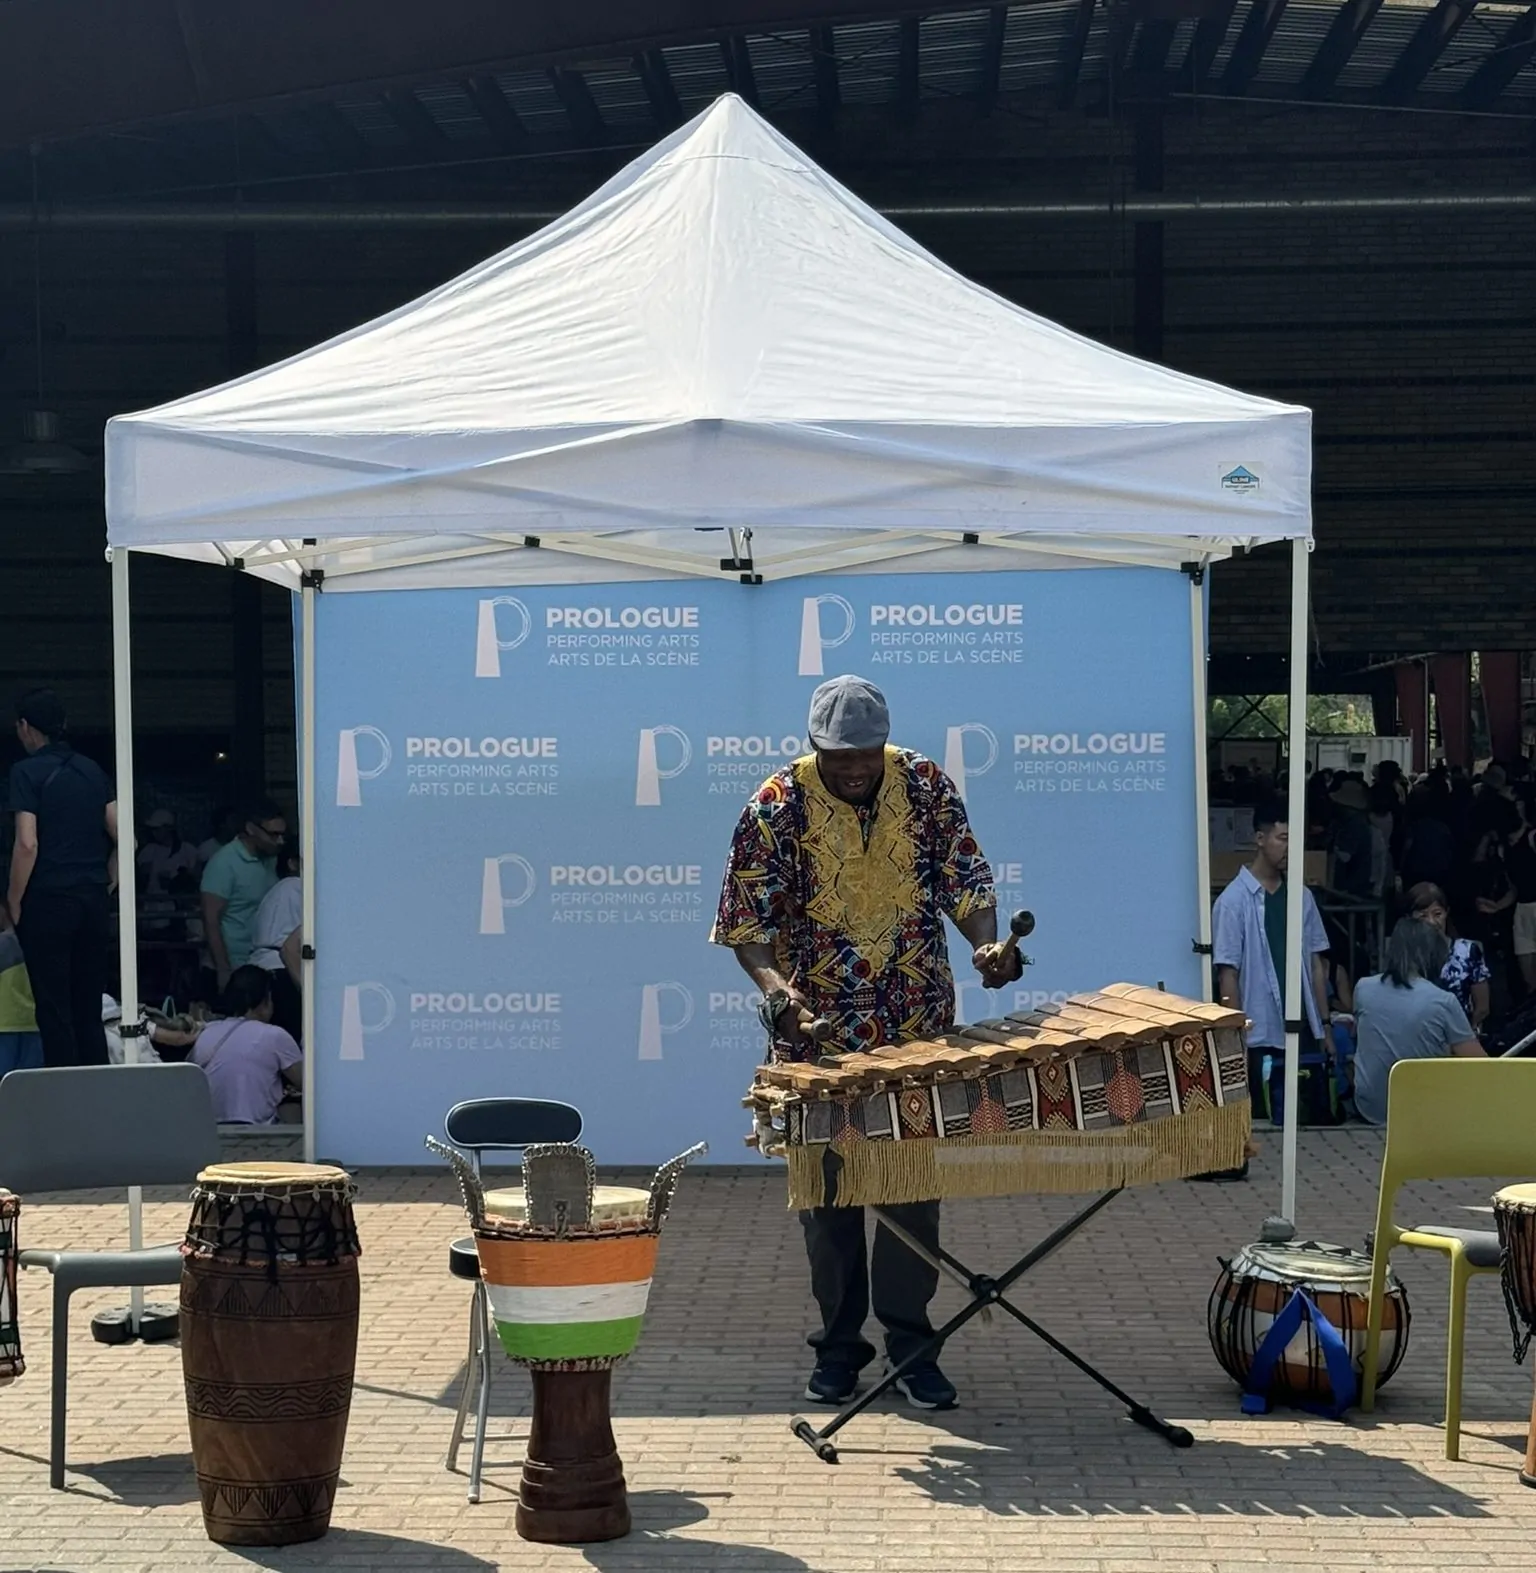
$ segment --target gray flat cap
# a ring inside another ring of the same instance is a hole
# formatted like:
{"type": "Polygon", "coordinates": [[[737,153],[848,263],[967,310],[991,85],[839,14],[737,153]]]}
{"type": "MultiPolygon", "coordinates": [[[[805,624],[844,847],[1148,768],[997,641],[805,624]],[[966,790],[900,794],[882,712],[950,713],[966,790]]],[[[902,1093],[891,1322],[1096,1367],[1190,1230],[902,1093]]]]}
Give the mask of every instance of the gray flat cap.
{"type": "Polygon", "coordinates": [[[890,731],[889,709],[882,692],[866,679],[852,674],[844,674],[828,680],[819,686],[812,695],[807,730],[812,747],[819,750],[849,750],[881,747],[887,742],[890,731]]]}

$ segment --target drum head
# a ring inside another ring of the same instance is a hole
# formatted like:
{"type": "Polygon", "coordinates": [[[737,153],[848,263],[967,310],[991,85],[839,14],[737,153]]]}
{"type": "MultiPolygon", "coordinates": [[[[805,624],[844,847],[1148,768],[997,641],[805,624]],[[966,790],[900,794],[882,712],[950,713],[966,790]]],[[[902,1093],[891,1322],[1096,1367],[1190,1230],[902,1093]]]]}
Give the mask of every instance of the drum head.
{"type": "Polygon", "coordinates": [[[1536,1210],[1536,1184],[1524,1183],[1503,1188],[1494,1194],[1494,1206],[1521,1210],[1536,1210]]]}
{"type": "MultiPolygon", "coordinates": [[[[645,1223],[650,1203],[650,1191],[629,1187],[597,1185],[593,1188],[592,1225],[610,1227],[645,1223]]],[[[526,1210],[524,1189],[520,1186],[488,1191],[483,1198],[487,1217],[516,1225],[525,1222],[526,1210]]]]}
{"type": "Polygon", "coordinates": [[[1283,1244],[1255,1243],[1245,1247],[1232,1259],[1231,1272],[1238,1278],[1247,1276],[1269,1278],[1280,1282],[1368,1293],[1371,1268],[1371,1258],[1349,1248],[1311,1241],[1283,1244]]]}
{"type": "Polygon", "coordinates": [[[210,1166],[199,1173],[197,1183],[205,1185],[225,1185],[254,1188],[282,1185],[294,1186],[341,1185],[349,1183],[350,1177],[344,1169],[329,1165],[273,1162],[238,1162],[210,1166]]]}

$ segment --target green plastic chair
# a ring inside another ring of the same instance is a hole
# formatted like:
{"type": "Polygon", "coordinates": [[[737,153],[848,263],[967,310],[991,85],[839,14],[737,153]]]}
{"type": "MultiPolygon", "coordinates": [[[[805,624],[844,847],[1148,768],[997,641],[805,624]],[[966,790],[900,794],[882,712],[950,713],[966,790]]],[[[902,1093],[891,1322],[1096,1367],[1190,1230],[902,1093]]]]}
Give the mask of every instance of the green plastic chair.
{"type": "Polygon", "coordinates": [[[1448,1058],[1400,1061],[1390,1071],[1387,1126],[1375,1230],[1361,1408],[1369,1413],[1374,1407],[1388,1258],[1396,1246],[1440,1252],[1450,1259],[1450,1296],[1446,1363],[1445,1458],[1456,1461],[1459,1452],[1466,1290],[1473,1273],[1500,1271],[1499,1243],[1494,1231],[1430,1225],[1402,1228],[1393,1219],[1394,1202],[1399,1188],[1408,1181],[1481,1176],[1527,1178],[1536,1173],[1536,1060],[1448,1058]]]}

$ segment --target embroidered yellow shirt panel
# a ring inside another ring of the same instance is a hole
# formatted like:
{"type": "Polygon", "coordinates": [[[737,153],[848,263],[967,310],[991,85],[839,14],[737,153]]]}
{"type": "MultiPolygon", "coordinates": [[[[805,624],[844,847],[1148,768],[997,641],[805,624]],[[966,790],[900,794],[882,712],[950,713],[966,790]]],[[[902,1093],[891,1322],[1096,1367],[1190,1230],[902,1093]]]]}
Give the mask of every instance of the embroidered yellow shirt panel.
{"type": "Polygon", "coordinates": [[[901,922],[919,910],[921,902],[916,870],[917,830],[904,772],[897,763],[898,749],[886,746],[886,769],[865,838],[865,826],[855,808],[835,797],[822,782],[813,755],[795,761],[794,778],[805,794],[806,826],[800,848],[809,865],[811,894],[806,910],[811,920],[843,936],[876,975],[892,963],[901,922]]]}

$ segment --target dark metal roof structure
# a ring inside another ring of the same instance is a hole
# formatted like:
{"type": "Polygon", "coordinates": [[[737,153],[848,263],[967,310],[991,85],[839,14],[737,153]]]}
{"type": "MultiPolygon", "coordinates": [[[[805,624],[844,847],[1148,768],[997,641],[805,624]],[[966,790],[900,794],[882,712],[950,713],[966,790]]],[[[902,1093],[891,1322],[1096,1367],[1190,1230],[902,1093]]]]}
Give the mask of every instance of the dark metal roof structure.
{"type": "Polygon", "coordinates": [[[913,125],[937,102],[969,106],[977,116],[1073,108],[1102,113],[1144,104],[1231,100],[1536,117],[1536,3],[1480,3],[1476,0],[1041,0],[992,8],[935,3],[919,14],[869,15],[869,7],[802,0],[663,0],[644,9],[646,33],[636,35],[638,7],[613,0],[509,8],[495,0],[326,0],[8,0],[0,9],[0,201],[30,197],[33,147],[47,164],[50,199],[285,180],[530,155],[612,152],[644,144],[732,89],[772,116],[830,136],[848,113],[887,113],[894,125],[913,125]]]}

